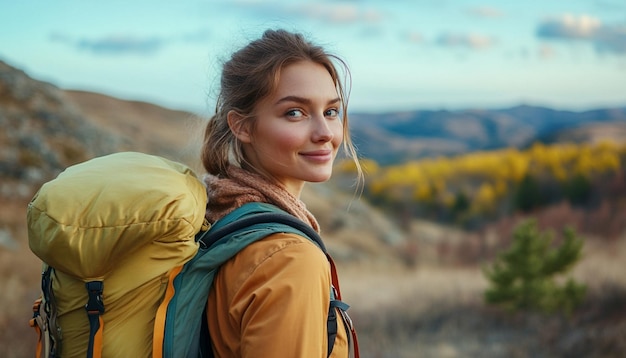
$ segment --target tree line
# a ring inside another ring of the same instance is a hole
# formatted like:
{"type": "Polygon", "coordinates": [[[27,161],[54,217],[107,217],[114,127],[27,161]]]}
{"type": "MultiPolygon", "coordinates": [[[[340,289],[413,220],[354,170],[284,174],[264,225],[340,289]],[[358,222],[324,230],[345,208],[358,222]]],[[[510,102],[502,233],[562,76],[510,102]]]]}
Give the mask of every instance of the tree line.
{"type": "MultiPolygon", "coordinates": [[[[478,226],[487,221],[519,211],[529,212],[566,199],[573,205],[588,207],[612,194],[606,190],[605,184],[624,174],[626,159],[626,145],[604,141],[593,144],[589,143],[575,144],[570,143],[549,145],[538,142],[526,149],[507,148],[498,150],[474,152],[451,157],[426,158],[389,166],[381,166],[371,159],[364,159],[362,163],[367,177],[363,193],[367,200],[404,218],[422,217],[455,224],[470,228],[478,226]]],[[[338,164],[337,172],[351,176],[355,169],[349,160],[338,164]]]]}

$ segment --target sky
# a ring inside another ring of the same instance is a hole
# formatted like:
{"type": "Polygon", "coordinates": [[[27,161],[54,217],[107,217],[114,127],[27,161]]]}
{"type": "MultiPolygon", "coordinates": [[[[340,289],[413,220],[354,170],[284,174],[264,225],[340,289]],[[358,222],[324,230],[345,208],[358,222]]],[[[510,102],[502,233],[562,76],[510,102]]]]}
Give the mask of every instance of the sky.
{"type": "Polygon", "coordinates": [[[350,68],[351,80],[350,111],[377,113],[425,109],[431,110],[480,108],[493,109],[525,104],[579,111],[603,107],[626,106],[626,0],[529,0],[525,1],[451,0],[362,0],[340,1],[180,0],[88,1],[0,0],[0,60],[24,71],[33,78],[51,83],[61,88],[94,91],[124,99],[147,101],[170,108],[187,110],[201,114],[211,114],[217,94],[221,64],[235,51],[270,28],[281,28],[302,33],[310,40],[344,59],[350,68]]]}

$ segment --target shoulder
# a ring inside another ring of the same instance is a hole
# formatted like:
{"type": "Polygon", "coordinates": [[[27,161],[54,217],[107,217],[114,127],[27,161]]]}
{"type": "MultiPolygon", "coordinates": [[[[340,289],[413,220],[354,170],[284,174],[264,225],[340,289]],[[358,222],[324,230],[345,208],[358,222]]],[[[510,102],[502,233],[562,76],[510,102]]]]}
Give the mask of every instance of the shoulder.
{"type": "Polygon", "coordinates": [[[233,261],[240,261],[249,266],[253,270],[259,266],[271,264],[278,260],[281,265],[300,265],[319,264],[324,267],[328,264],[325,255],[319,247],[308,238],[296,234],[288,233],[275,233],[244,248],[240,253],[236,255],[233,261]]]}
{"type": "Polygon", "coordinates": [[[330,268],[327,258],[323,252],[317,245],[307,238],[296,234],[288,233],[275,233],[249,245],[243,249],[223,266],[220,270],[219,276],[231,283],[231,288],[235,289],[254,276],[262,279],[283,277],[292,279],[297,278],[307,281],[313,279],[325,281],[329,278],[330,268]]]}

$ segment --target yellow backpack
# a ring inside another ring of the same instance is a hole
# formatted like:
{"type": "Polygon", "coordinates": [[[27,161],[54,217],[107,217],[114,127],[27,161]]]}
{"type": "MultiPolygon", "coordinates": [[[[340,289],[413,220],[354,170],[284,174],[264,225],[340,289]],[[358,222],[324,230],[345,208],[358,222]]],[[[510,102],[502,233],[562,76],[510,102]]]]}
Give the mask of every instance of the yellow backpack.
{"type": "Polygon", "coordinates": [[[55,179],[43,185],[28,206],[27,213],[29,244],[32,252],[44,262],[43,272],[48,274],[48,280],[43,279],[43,296],[41,302],[51,324],[47,327],[41,318],[34,317],[32,324],[50,332],[42,332],[42,345],[49,333],[52,352],[63,353],[63,357],[84,357],[88,345],[102,345],[102,337],[106,335],[105,354],[110,357],[149,357],[152,350],[153,331],[145,327],[154,324],[155,315],[167,287],[169,271],[193,258],[199,248],[194,238],[203,225],[207,197],[205,189],[192,170],[182,164],[159,157],[127,151],[97,158],[68,168],[55,179]],[[106,314],[107,322],[90,343],[90,323],[85,317],[85,304],[90,301],[90,317],[102,323],[102,316],[99,311],[98,284],[90,282],[103,282],[106,286],[106,314]]]}

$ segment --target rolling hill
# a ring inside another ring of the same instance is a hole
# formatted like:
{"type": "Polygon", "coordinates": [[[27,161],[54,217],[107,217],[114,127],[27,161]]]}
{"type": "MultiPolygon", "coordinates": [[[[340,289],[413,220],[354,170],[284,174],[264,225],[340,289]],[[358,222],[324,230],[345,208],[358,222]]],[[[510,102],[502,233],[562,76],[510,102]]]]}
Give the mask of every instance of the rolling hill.
{"type": "Polygon", "coordinates": [[[473,151],[495,149],[505,147],[525,148],[535,141],[550,143],[557,141],[594,141],[604,138],[610,138],[620,141],[626,140],[626,107],[620,108],[600,109],[577,112],[523,105],[512,108],[488,110],[431,111],[427,110],[399,113],[369,114],[351,114],[353,136],[362,155],[383,164],[397,164],[412,159],[435,156],[460,154],[473,151]]]}

